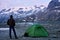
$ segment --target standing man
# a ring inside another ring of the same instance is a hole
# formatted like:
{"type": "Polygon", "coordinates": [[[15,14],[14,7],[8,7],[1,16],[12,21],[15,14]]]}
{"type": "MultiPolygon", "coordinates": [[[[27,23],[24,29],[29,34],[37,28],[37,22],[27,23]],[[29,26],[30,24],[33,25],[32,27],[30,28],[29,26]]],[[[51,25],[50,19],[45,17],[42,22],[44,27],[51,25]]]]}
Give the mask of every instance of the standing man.
{"type": "Polygon", "coordinates": [[[15,38],[17,39],[17,36],[14,28],[15,24],[15,20],[14,20],[12,15],[10,15],[10,19],[8,19],[7,24],[8,26],[9,24],[9,33],[10,39],[12,39],[11,32],[11,30],[13,30],[15,38]]]}

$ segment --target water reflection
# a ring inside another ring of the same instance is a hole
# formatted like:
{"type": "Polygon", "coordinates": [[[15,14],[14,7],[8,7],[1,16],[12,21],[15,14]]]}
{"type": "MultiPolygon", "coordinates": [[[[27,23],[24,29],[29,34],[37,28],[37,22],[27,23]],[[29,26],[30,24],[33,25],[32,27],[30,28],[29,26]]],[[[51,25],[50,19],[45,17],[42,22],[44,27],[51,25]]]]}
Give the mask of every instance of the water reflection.
{"type": "Polygon", "coordinates": [[[9,30],[9,28],[0,28],[0,30],[9,30]]]}

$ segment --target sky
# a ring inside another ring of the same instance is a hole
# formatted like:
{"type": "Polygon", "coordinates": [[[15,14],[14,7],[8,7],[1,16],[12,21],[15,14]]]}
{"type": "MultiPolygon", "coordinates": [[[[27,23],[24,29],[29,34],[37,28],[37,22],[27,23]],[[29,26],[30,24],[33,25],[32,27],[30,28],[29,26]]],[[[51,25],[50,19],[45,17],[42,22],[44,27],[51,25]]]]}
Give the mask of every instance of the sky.
{"type": "Polygon", "coordinates": [[[31,7],[37,5],[37,6],[44,5],[46,8],[51,0],[0,0],[0,9],[5,8],[14,8],[18,7],[16,8],[21,7],[31,7]]]}

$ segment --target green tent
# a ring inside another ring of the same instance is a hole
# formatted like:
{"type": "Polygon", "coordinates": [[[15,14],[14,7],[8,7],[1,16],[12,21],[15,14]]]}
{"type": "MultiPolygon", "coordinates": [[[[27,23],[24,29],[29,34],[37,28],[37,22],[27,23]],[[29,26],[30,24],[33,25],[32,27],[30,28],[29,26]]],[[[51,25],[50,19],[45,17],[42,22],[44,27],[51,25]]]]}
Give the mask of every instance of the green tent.
{"type": "Polygon", "coordinates": [[[47,37],[48,36],[48,32],[47,31],[43,26],[38,24],[35,24],[33,25],[29,28],[27,29],[24,35],[26,36],[33,37],[47,37]]]}

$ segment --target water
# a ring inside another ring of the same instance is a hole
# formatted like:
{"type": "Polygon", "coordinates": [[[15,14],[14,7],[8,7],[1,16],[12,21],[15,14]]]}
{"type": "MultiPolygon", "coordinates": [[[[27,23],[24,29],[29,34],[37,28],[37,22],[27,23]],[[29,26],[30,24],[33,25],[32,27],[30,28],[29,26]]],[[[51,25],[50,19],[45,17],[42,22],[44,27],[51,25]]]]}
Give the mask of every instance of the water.
{"type": "Polygon", "coordinates": [[[0,28],[0,30],[9,30],[9,28],[0,28]]]}

